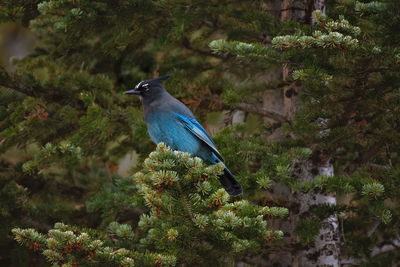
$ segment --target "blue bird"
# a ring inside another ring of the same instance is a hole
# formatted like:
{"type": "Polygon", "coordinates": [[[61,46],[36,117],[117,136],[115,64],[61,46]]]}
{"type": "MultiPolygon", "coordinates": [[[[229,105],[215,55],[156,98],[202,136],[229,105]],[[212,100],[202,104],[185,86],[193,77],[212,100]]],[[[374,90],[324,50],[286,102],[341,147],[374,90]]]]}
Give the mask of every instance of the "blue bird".
{"type": "MultiPolygon", "coordinates": [[[[196,120],[191,111],[181,102],[169,94],[162,85],[163,81],[170,77],[168,75],[139,82],[134,89],[125,92],[125,94],[130,94],[139,95],[144,111],[144,116],[151,139],[157,144],[163,142],[173,149],[189,153],[200,158],[208,164],[215,164],[224,161],[210,136],[196,120]]],[[[228,193],[233,196],[237,196],[242,194],[242,188],[228,168],[224,168],[224,173],[219,176],[219,181],[228,193]]]]}

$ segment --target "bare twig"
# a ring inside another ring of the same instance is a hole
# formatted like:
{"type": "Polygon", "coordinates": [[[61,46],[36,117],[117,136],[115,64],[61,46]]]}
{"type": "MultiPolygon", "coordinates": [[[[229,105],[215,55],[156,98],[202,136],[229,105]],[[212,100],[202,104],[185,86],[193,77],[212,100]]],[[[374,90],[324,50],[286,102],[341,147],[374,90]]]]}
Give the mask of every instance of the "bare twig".
{"type": "Polygon", "coordinates": [[[392,167],[392,163],[391,158],[389,145],[386,143],[386,153],[388,160],[389,166],[392,167]]]}
{"type": "Polygon", "coordinates": [[[371,255],[373,256],[390,251],[394,250],[398,250],[400,247],[400,239],[399,238],[388,241],[376,246],[372,249],[371,255]]]}
{"type": "Polygon", "coordinates": [[[282,123],[285,122],[289,122],[289,120],[284,116],[283,115],[273,111],[269,110],[257,105],[246,103],[241,103],[236,106],[237,109],[244,111],[258,114],[262,116],[268,117],[277,121],[278,122],[282,123]]]}
{"type": "Polygon", "coordinates": [[[380,220],[375,220],[375,222],[371,225],[367,231],[367,236],[370,237],[371,237],[373,233],[375,233],[376,230],[380,224],[380,220]]]}

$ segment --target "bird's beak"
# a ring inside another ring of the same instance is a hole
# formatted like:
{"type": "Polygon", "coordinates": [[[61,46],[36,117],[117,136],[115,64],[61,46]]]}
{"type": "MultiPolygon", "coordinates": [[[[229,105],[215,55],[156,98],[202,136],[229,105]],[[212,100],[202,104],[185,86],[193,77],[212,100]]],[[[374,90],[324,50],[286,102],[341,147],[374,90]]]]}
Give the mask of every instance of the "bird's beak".
{"type": "Polygon", "coordinates": [[[124,94],[130,94],[139,95],[142,93],[140,91],[133,89],[127,91],[125,91],[124,94]]]}

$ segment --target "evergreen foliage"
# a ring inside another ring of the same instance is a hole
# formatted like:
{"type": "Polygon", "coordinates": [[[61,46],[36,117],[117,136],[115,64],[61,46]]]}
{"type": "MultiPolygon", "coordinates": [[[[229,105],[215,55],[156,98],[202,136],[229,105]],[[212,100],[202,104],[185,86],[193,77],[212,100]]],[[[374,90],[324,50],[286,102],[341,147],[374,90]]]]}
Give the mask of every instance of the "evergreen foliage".
{"type": "Polygon", "coordinates": [[[13,23],[28,28],[35,41],[35,49],[26,57],[12,62],[14,71],[0,67],[0,133],[1,169],[0,190],[2,235],[7,237],[0,241],[1,265],[41,265],[39,259],[30,254],[20,257],[21,251],[12,239],[11,230],[15,226],[34,228],[46,233],[58,220],[70,225],[79,225],[103,230],[114,220],[129,222],[135,227],[139,216],[146,209],[137,196],[135,187],[125,173],[121,176],[118,171],[120,160],[134,150],[138,157],[135,171],[154,148],[147,134],[139,101],[132,98],[126,98],[121,92],[129,89],[139,80],[167,73],[173,74],[166,84],[168,90],[191,107],[202,124],[206,121],[208,110],[221,110],[226,106],[217,96],[222,92],[230,77],[244,75],[240,67],[227,72],[226,68],[218,64],[226,59],[213,55],[206,45],[217,36],[229,36],[257,41],[260,29],[266,28],[276,31],[277,25],[272,16],[266,15],[258,2],[250,3],[255,8],[248,11],[249,3],[224,1],[194,2],[189,5],[186,1],[125,1],[53,0],[49,1],[31,0],[26,1],[8,1],[0,5],[0,23],[13,23]]]}
{"type": "Polygon", "coordinates": [[[226,265],[241,261],[258,264],[249,259],[256,253],[265,258],[272,248],[279,253],[312,247],[323,219],[338,213],[341,228],[342,256],[357,260],[357,264],[389,266],[399,261],[399,250],[382,251],[383,246],[399,246],[400,186],[399,150],[400,58],[400,30],[399,3],[395,0],[369,1],[343,0],[327,1],[327,15],[314,11],[315,25],[309,26],[290,21],[283,22],[271,15],[267,1],[231,1],[51,0],[17,0],[0,3],[0,23],[15,24],[28,29],[35,39],[35,49],[27,56],[12,62],[13,69],[0,67],[0,236],[0,266],[42,266],[46,264],[124,266],[214,264],[226,265]],[[244,109],[248,114],[243,124],[225,128],[213,137],[226,163],[242,184],[245,194],[243,199],[231,201],[215,179],[222,166],[208,166],[185,153],[175,152],[160,144],[156,150],[148,137],[139,101],[121,94],[140,80],[167,73],[173,74],[166,84],[166,89],[190,107],[208,131],[211,111],[226,111],[226,126],[234,109],[244,109]],[[287,185],[290,192],[337,193],[339,204],[314,206],[292,229],[282,232],[266,222],[280,222],[272,218],[286,216],[287,208],[295,210],[296,205],[281,197],[270,197],[276,183],[287,185]],[[301,85],[300,98],[303,104],[292,122],[283,115],[255,109],[262,101],[265,92],[291,85],[301,85]],[[293,173],[296,163],[315,159],[320,154],[330,156],[335,162],[335,177],[319,175],[313,180],[300,182],[293,173]],[[286,81],[266,80],[264,76],[282,64],[293,69],[286,81]],[[284,137],[279,143],[268,140],[268,135],[281,126],[284,137]],[[269,242],[293,234],[299,237],[297,243],[269,242]],[[120,170],[122,163],[131,166],[132,177],[120,170]],[[260,117],[266,114],[276,122],[267,122],[260,117]],[[14,237],[22,246],[32,249],[32,253],[16,244],[14,237]],[[138,159],[128,160],[134,150],[138,159]]]}
{"type": "Polygon", "coordinates": [[[79,231],[74,227],[58,223],[45,236],[32,229],[13,228],[14,237],[19,243],[43,254],[50,263],[66,266],[91,265],[112,266],[138,266],[149,265],[168,266],[177,264],[182,265],[223,265],[241,257],[245,253],[251,255],[270,245],[272,241],[283,238],[283,232],[269,229],[266,218],[281,217],[287,216],[288,212],[286,208],[255,206],[245,200],[230,201],[230,196],[219,185],[217,175],[223,171],[223,163],[207,167],[200,158],[193,158],[190,154],[178,151],[173,151],[161,142],[144,162],[144,169],[134,175],[138,190],[150,212],[141,216],[139,223],[139,235],[143,236],[138,242],[130,225],[111,222],[106,234],[84,229],[79,231]]]}
{"type": "MultiPolygon", "coordinates": [[[[399,240],[398,223],[393,219],[399,216],[399,199],[397,193],[398,179],[387,178],[398,175],[399,163],[399,96],[400,76],[398,43],[400,22],[397,10],[400,8],[398,1],[375,1],[366,3],[358,1],[338,1],[334,4],[330,3],[327,16],[318,11],[313,12],[316,24],[312,27],[291,34],[273,37],[270,49],[258,43],[249,43],[223,40],[216,40],[210,43],[210,48],[216,53],[227,53],[237,56],[242,60],[279,62],[294,68],[289,82],[301,82],[303,88],[300,96],[303,105],[301,110],[297,112],[293,124],[284,126],[287,133],[296,133],[305,142],[313,146],[313,151],[321,151],[326,155],[332,156],[336,161],[337,176],[333,177],[318,176],[313,181],[300,184],[295,181],[286,181],[295,190],[322,190],[352,197],[340,214],[344,219],[344,243],[343,252],[368,262],[393,263],[398,260],[399,254],[388,252],[385,256],[373,257],[372,249],[382,246],[382,239],[399,240]]],[[[318,232],[314,220],[304,219],[297,224],[296,229],[302,242],[309,243],[318,232]]]]}
{"type": "Polygon", "coordinates": [[[282,238],[283,233],[269,228],[265,219],[279,216],[283,217],[287,215],[287,209],[283,208],[254,206],[245,200],[230,201],[229,195],[219,186],[217,176],[224,168],[223,164],[207,166],[198,158],[193,158],[187,153],[173,151],[160,142],[156,151],[151,153],[144,163],[144,170],[134,175],[138,185],[139,191],[144,197],[146,206],[150,207],[150,214],[142,216],[139,222],[139,228],[146,232],[146,236],[139,242],[148,249],[153,248],[158,251],[168,251],[178,259],[178,263],[185,265],[214,265],[218,262],[222,263],[228,259],[233,260],[246,252],[251,254],[256,253],[270,241],[282,238]]]}
{"type": "Polygon", "coordinates": [[[26,229],[14,228],[13,232],[17,241],[22,245],[26,246],[34,251],[40,251],[46,258],[50,262],[62,266],[140,266],[158,265],[159,266],[171,266],[175,264],[176,259],[171,256],[165,256],[161,254],[143,253],[139,253],[126,248],[132,247],[133,235],[132,229],[129,225],[113,222],[109,227],[107,236],[97,234],[91,230],[83,230],[79,231],[75,228],[61,223],[56,223],[53,229],[48,232],[47,237],[39,233],[33,229],[26,229]]]}

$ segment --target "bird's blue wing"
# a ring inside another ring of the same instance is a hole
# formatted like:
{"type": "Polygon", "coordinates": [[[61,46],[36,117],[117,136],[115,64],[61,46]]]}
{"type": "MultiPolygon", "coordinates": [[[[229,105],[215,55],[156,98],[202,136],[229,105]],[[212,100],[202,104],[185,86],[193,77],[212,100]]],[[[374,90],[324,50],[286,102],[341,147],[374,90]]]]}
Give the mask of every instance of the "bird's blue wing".
{"type": "Polygon", "coordinates": [[[177,113],[175,113],[180,120],[186,127],[189,131],[211,148],[211,149],[218,158],[222,161],[223,161],[223,159],[216,147],[216,146],[209,135],[201,125],[193,118],[187,117],[177,113]]]}

